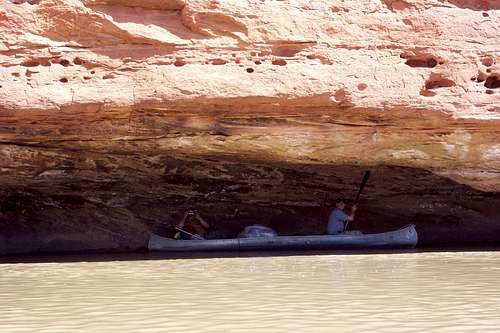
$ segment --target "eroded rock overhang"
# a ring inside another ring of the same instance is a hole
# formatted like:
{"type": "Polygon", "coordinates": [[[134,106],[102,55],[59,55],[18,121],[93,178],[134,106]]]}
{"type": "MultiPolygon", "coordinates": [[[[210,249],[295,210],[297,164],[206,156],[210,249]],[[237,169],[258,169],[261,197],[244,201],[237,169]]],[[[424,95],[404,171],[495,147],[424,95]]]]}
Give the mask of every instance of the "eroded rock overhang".
{"type": "Polygon", "coordinates": [[[67,236],[52,239],[54,248],[82,242],[80,248],[90,248],[88,238],[94,237],[95,247],[140,247],[150,230],[161,221],[175,220],[174,212],[187,205],[200,204],[211,217],[227,228],[259,219],[285,232],[318,232],[335,195],[352,195],[365,169],[375,170],[364,198],[366,229],[409,222],[426,224],[429,240],[495,240],[500,187],[500,36],[500,7],[493,1],[390,1],[297,2],[293,1],[81,1],[43,0],[39,1],[8,1],[1,4],[0,66],[0,176],[4,187],[2,220],[9,224],[13,235],[39,235],[43,247],[54,232],[67,236]],[[95,239],[101,229],[103,240],[95,239]],[[459,235],[448,234],[458,228],[459,235]]]}

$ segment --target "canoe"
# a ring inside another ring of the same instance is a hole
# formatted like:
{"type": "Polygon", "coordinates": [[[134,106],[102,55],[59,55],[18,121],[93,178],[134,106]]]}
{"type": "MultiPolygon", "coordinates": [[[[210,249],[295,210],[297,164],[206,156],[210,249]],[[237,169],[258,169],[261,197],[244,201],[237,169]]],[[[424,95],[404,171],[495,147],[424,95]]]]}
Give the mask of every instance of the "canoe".
{"type": "Polygon", "coordinates": [[[415,247],[418,241],[417,233],[414,225],[409,225],[398,230],[383,233],[354,235],[347,234],[331,235],[288,236],[222,239],[200,240],[178,240],[162,237],[151,233],[148,245],[148,249],[152,251],[185,252],[193,251],[235,251],[300,250],[310,250],[325,249],[329,250],[344,249],[357,249],[410,248],[415,247]]]}

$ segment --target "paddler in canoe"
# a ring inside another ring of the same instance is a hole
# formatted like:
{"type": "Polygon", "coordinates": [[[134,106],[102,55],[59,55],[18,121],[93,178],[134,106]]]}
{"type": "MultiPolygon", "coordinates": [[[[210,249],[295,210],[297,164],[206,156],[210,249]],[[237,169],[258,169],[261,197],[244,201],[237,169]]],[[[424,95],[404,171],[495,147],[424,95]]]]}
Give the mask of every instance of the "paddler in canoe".
{"type": "Polygon", "coordinates": [[[174,227],[177,232],[174,237],[176,239],[180,239],[187,240],[191,239],[195,240],[196,239],[203,240],[206,236],[210,227],[210,224],[202,218],[196,209],[192,208],[187,208],[181,221],[177,223],[174,227]]]}
{"type": "Polygon", "coordinates": [[[331,235],[335,235],[343,233],[346,231],[347,223],[353,221],[357,207],[355,203],[351,208],[349,215],[344,212],[345,206],[345,198],[340,197],[335,200],[335,209],[333,209],[329,216],[327,227],[327,234],[331,235]]]}
{"type": "Polygon", "coordinates": [[[357,209],[357,203],[364,188],[370,176],[370,171],[366,171],[362,180],[360,187],[350,211],[349,215],[344,212],[346,200],[341,197],[337,198],[335,202],[335,207],[330,214],[328,221],[327,228],[327,234],[331,235],[346,234],[351,234],[358,235],[362,233],[356,230],[354,231],[347,231],[347,227],[349,222],[354,221],[355,213],[357,209]]]}

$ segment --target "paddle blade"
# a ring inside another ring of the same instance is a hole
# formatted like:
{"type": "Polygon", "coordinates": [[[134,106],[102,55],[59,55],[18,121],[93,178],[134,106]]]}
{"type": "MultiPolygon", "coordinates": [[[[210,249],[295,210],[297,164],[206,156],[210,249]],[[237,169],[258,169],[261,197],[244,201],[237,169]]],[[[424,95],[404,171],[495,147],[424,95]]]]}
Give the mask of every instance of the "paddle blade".
{"type": "Polygon", "coordinates": [[[366,171],[363,178],[358,192],[355,201],[355,205],[359,200],[359,198],[370,176],[370,170],[366,171]]]}

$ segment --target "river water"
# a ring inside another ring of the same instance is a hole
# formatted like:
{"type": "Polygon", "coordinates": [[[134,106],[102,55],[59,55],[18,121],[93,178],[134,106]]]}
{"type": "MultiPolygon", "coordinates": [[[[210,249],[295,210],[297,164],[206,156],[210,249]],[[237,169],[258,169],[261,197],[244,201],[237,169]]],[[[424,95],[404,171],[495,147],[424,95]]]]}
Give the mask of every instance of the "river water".
{"type": "Polygon", "coordinates": [[[33,259],[29,262],[5,262],[0,265],[0,332],[265,332],[452,332],[500,332],[500,252],[490,251],[468,252],[429,252],[354,254],[324,254],[203,258],[166,258],[146,256],[142,258],[117,257],[100,260],[94,257],[57,261],[33,259]]]}

